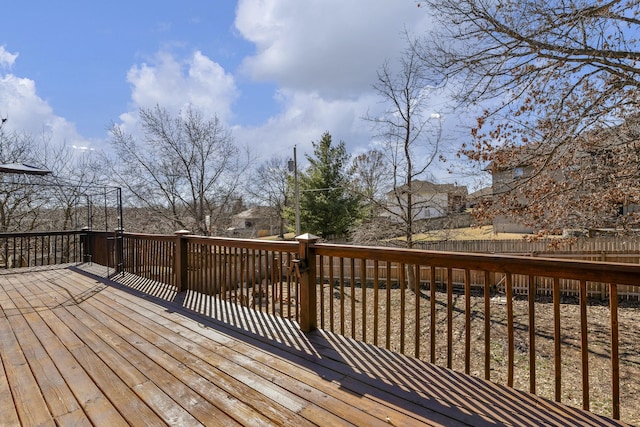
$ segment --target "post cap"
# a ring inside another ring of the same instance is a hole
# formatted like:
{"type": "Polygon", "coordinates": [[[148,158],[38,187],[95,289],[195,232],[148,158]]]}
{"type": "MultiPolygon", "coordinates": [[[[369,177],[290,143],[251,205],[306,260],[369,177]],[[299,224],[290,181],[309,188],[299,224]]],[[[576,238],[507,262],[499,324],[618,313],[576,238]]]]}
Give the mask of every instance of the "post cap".
{"type": "Polygon", "coordinates": [[[314,242],[321,239],[320,237],[309,233],[304,233],[304,234],[297,236],[294,238],[298,241],[301,241],[314,242]]]}
{"type": "Polygon", "coordinates": [[[175,235],[187,235],[191,234],[190,230],[183,229],[174,232],[175,235]]]}

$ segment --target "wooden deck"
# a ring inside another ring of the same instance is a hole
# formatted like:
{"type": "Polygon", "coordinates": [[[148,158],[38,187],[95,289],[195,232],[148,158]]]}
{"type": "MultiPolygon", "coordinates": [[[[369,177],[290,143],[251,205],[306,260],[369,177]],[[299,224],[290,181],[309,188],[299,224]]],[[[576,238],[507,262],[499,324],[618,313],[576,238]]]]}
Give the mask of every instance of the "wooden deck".
{"type": "Polygon", "coordinates": [[[167,288],[161,298],[144,292],[149,285],[129,277],[126,285],[91,275],[74,266],[47,269],[5,271],[0,279],[0,426],[81,425],[115,426],[120,425],[272,425],[297,426],[315,425],[400,426],[423,425],[621,425],[616,422],[529,395],[322,331],[304,335],[294,323],[198,295],[178,294],[167,288]],[[192,307],[208,315],[196,314],[192,307]]]}

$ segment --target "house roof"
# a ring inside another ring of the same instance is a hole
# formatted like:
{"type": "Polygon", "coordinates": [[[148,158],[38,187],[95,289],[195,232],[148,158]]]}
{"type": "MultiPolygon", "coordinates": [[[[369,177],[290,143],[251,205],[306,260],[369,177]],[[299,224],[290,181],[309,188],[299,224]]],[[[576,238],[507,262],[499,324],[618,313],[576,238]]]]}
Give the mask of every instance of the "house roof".
{"type": "MultiPolygon", "coordinates": [[[[620,146],[623,142],[637,141],[640,130],[640,114],[632,114],[620,119],[618,123],[602,124],[597,127],[585,131],[574,140],[578,142],[594,142],[592,150],[587,144],[573,154],[579,158],[590,155],[606,153],[610,149],[620,146]]],[[[500,155],[501,151],[506,153],[502,162],[493,160],[482,170],[492,173],[508,171],[520,167],[532,167],[536,160],[550,155],[550,152],[541,151],[546,147],[537,142],[533,142],[520,146],[516,146],[503,150],[498,150],[496,154],[500,155]]]]}
{"type": "Polygon", "coordinates": [[[0,173],[24,174],[33,175],[47,175],[51,174],[51,171],[45,169],[41,169],[34,166],[29,165],[20,163],[12,163],[8,164],[0,164],[0,173]]]}
{"type": "Polygon", "coordinates": [[[267,206],[256,206],[258,207],[253,207],[232,216],[235,218],[238,219],[249,219],[264,218],[274,215],[274,208],[267,206]]]}
{"type": "MultiPolygon", "coordinates": [[[[439,184],[428,181],[414,180],[411,184],[412,193],[425,193],[440,194],[444,193],[451,194],[449,193],[467,194],[467,186],[460,186],[453,184],[439,184]]],[[[408,189],[408,185],[405,184],[386,194],[392,194],[395,192],[405,193],[408,189]]]]}
{"type": "Polygon", "coordinates": [[[493,194],[493,188],[490,186],[479,189],[479,190],[476,191],[469,194],[469,199],[473,200],[480,199],[492,196],[493,194]]]}

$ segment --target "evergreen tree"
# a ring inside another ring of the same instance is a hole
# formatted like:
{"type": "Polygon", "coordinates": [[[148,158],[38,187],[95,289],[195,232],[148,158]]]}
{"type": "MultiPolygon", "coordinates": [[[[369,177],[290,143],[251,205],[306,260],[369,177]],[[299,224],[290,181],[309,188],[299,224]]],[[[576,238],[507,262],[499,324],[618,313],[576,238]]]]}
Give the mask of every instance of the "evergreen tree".
{"type": "Polygon", "coordinates": [[[308,232],[327,238],[334,236],[344,236],[349,228],[360,219],[359,208],[360,202],[358,197],[351,194],[348,190],[349,177],[347,171],[349,159],[344,142],[332,146],[331,135],[326,131],[319,142],[313,142],[314,151],[312,156],[306,156],[310,164],[307,170],[300,174],[299,180],[300,194],[300,219],[302,232],[308,232]]]}

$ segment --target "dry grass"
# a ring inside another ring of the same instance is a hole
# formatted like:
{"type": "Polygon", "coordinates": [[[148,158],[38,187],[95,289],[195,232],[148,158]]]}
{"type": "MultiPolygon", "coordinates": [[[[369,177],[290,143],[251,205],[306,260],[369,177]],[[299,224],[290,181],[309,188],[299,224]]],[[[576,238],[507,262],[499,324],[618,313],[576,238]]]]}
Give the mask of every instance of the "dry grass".
{"type": "MultiPolygon", "coordinates": [[[[377,336],[377,345],[385,347],[411,355],[415,354],[416,306],[419,311],[419,357],[430,361],[430,328],[431,322],[429,290],[423,287],[417,297],[413,291],[391,288],[387,301],[387,290],[381,287],[376,311],[374,290],[370,285],[363,294],[362,288],[345,286],[342,293],[339,286],[325,284],[323,289],[324,297],[324,323],[320,326],[330,330],[330,305],[333,304],[333,331],[349,336],[372,343],[377,336]],[[378,330],[374,329],[374,312],[378,315],[378,330]],[[389,342],[387,340],[386,324],[389,324],[389,342]],[[341,309],[341,297],[344,304],[344,313],[341,309]],[[405,308],[403,317],[402,303],[403,299],[405,308]],[[390,314],[387,320],[387,306],[390,314]]],[[[610,317],[607,302],[591,301],[588,308],[589,370],[590,411],[611,417],[610,317]]],[[[640,424],[640,335],[636,326],[640,315],[640,306],[636,303],[621,303],[619,308],[621,400],[621,416],[623,421],[640,424]]],[[[582,408],[582,383],[580,341],[580,311],[575,299],[564,298],[561,305],[561,338],[562,342],[561,365],[562,403],[582,408]]],[[[436,314],[434,319],[436,327],[436,363],[443,366],[447,365],[447,351],[450,344],[452,353],[452,368],[463,373],[465,368],[465,296],[460,293],[452,294],[452,340],[448,345],[447,334],[447,293],[438,291],[435,298],[436,314]]],[[[548,399],[554,399],[555,380],[553,305],[548,297],[538,297],[535,306],[535,326],[536,394],[548,399]]],[[[507,305],[503,295],[492,295],[490,306],[491,336],[490,343],[491,381],[507,384],[508,347],[507,334],[507,305]]],[[[529,392],[529,354],[528,301],[516,298],[513,303],[515,354],[514,387],[529,392]]],[[[470,299],[471,327],[470,374],[484,378],[485,355],[484,346],[484,298],[480,295],[472,295],[470,299]]]]}
{"type": "MultiPolygon", "coordinates": [[[[520,233],[506,233],[494,232],[492,225],[478,226],[449,229],[435,230],[422,233],[414,234],[413,237],[414,242],[427,241],[456,240],[513,240],[522,239],[532,234],[520,233]]],[[[286,233],[282,238],[275,236],[269,236],[261,237],[262,240],[295,240],[295,233],[286,233]]],[[[406,238],[401,236],[394,240],[402,241],[406,238]]]]}
{"type": "Polygon", "coordinates": [[[489,225],[479,226],[450,229],[435,230],[413,235],[414,242],[427,241],[456,240],[512,240],[523,239],[526,237],[531,237],[531,234],[523,233],[510,233],[494,232],[493,226],[489,225]]]}

